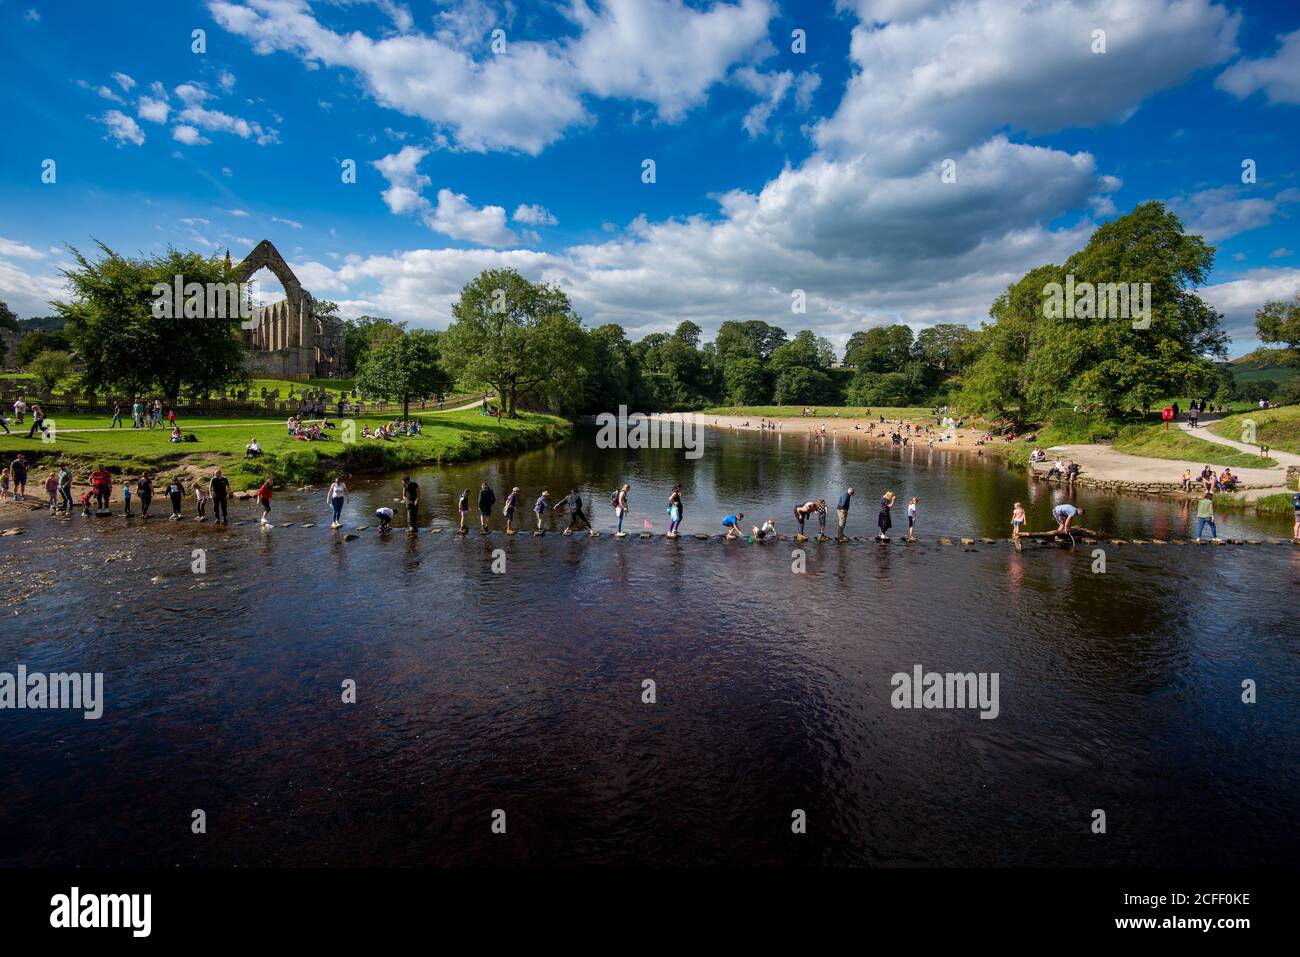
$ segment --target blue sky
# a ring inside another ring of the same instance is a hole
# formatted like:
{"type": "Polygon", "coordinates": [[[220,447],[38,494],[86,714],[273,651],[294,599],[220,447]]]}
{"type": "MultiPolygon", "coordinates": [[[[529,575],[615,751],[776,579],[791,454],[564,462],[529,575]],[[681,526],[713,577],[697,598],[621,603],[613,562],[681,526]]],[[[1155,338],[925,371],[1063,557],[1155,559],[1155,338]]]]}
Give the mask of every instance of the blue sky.
{"type": "Polygon", "coordinates": [[[115,4],[5,0],[0,4],[0,93],[9,132],[0,160],[0,296],[22,316],[48,314],[70,244],[85,250],[95,239],[128,254],[174,246],[242,255],[269,237],[313,294],[339,302],[344,315],[382,314],[420,326],[445,327],[457,290],[484,267],[504,265],[564,286],[587,323],[621,322],[635,338],[691,318],[711,333],[722,320],[760,318],[788,329],[812,328],[841,345],[855,330],[884,323],[980,322],[998,292],[1033,265],[1065,259],[1098,224],[1148,199],[1163,199],[1219,249],[1207,298],[1227,314],[1235,354],[1252,348],[1251,317],[1261,303],[1300,290],[1300,6],[1287,2],[1214,3],[1207,0],[863,0],[817,3],[578,0],[550,3],[257,0],[115,4]],[[793,290],[807,293],[807,314],[791,314],[793,290]],[[1255,160],[1257,182],[1241,182],[1242,160],[1255,160]],[[42,183],[42,162],[53,159],[57,181],[42,183]],[[655,162],[655,183],[642,182],[644,160],[655,162]],[[942,182],[943,161],[953,162],[957,182],[942,182]],[[347,160],[356,163],[356,182],[342,182],[347,160]],[[1097,29],[1105,30],[1106,52],[1093,52],[1097,29]]]}

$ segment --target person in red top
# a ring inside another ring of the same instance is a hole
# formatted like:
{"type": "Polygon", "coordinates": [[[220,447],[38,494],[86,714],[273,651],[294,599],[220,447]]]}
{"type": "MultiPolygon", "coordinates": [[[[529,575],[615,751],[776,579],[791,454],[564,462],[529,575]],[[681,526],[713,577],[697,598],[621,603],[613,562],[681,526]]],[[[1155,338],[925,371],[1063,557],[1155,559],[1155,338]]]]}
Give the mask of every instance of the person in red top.
{"type": "Polygon", "coordinates": [[[100,465],[87,477],[94,495],[96,510],[104,511],[109,508],[112,486],[112,475],[100,465]]]}
{"type": "Polygon", "coordinates": [[[271,506],[272,492],[272,480],[268,477],[259,488],[257,492],[257,499],[263,510],[263,512],[260,522],[264,525],[269,525],[269,514],[271,506]]]}
{"type": "Polygon", "coordinates": [[[170,426],[175,427],[176,423],[176,415],[173,409],[169,409],[167,418],[170,426]]]}

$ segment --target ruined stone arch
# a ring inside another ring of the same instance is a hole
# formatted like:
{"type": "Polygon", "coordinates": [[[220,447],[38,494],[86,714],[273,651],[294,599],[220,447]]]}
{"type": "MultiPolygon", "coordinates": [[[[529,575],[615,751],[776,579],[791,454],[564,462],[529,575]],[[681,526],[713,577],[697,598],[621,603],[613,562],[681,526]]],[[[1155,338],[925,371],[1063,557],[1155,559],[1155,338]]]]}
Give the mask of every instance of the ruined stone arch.
{"type": "Polygon", "coordinates": [[[315,346],[315,328],[307,323],[311,318],[311,296],[302,286],[279,252],[269,240],[263,240],[234,269],[237,282],[244,283],[263,268],[268,269],[280,282],[286,293],[286,299],[262,310],[261,320],[257,328],[253,330],[252,347],[259,350],[277,350],[315,346]]]}

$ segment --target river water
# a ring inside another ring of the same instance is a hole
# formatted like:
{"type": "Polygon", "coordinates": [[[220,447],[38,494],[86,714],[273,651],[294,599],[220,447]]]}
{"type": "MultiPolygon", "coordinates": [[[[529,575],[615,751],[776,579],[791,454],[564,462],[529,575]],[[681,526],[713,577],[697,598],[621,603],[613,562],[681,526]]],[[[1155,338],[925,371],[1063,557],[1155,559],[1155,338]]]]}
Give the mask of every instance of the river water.
{"type": "MultiPolygon", "coordinates": [[[[72,711],[0,710],[0,865],[461,865],[465,864],[1238,865],[1294,862],[1300,813],[1300,643],[1294,617],[1300,550],[1286,544],[1106,546],[1102,574],[1092,548],[937,545],[936,536],[1006,537],[1011,502],[1024,501],[1032,528],[1046,528],[1056,489],[1033,485],[995,460],[939,451],[868,449],[860,442],[710,431],[698,462],[670,450],[599,450],[586,429],[561,447],[420,474],[429,521],[448,524],[460,488],[522,486],[521,518],[544,485],[556,499],[575,484],[587,491],[600,538],[360,532],[352,542],[329,529],[323,489],[276,495],[274,517],[288,529],[4,512],[26,535],[0,539],[4,575],[0,670],[103,672],[105,705],[99,721],[72,711]],[[792,545],[665,539],[664,499],[673,480],[686,485],[686,532],[721,533],[720,516],[737,510],[789,532],[795,502],[856,486],[849,533],[869,537],[882,490],[898,493],[894,542],[807,543],[801,572],[792,545]],[[893,675],[923,671],[997,674],[997,718],[981,719],[979,709],[895,709],[893,675]],[[608,494],[620,479],[632,483],[630,528],[656,537],[613,539],[608,494]],[[906,500],[920,497],[919,544],[899,542],[906,500]],[[207,834],[191,833],[194,810],[205,812],[207,834]],[[344,681],[356,682],[356,704],[342,702],[344,681]],[[1242,703],[1244,681],[1255,682],[1257,703],[1242,703]],[[1096,810],[1105,811],[1106,833],[1092,833],[1096,810]]],[[[1078,491],[1089,526],[1122,537],[1188,537],[1188,517],[1178,504],[1078,491]]],[[[397,479],[355,481],[344,532],[394,500],[397,479]]],[[[1221,536],[1282,539],[1289,526],[1229,516],[1221,536]]],[[[236,502],[234,519],[253,520],[253,506],[236,502]]]]}

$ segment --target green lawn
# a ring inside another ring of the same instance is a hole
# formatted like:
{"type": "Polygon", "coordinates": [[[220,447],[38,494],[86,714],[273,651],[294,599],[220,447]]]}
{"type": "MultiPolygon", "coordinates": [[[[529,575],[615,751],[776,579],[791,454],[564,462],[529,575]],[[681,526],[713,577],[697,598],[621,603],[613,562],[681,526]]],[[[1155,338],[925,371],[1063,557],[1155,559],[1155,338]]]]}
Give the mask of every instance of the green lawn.
{"type": "Polygon", "coordinates": [[[1208,426],[1215,434],[1238,441],[1249,441],[1242,436],[1249,435],[1247,420],[1254,423],[1255,439],[1250,444],[1263,444],[1282,451],[1300,454],[1300,406],[1287,406],[1277,409],[1263,410],[1253,408],[1238,415],[1229,416],[1208,426]]]}
{"type": "MultiPolygon", "coordinates": [[[[878,418],[881,414],[890,420],[902,419],[911,420],[935,418],[932,407],[899,407],[877,406],[869,407],[809,406],[816,409],[816,417],[833,417],[837,414],[842,418],[878,418]]],[[[701,415],[724,415],[772,419],[801,417],[804,406],[793,405],[789,406],[768,406],[712,407],[699,411],[701,415]]]]}
{"type": "Polygon", "coordinates": [[[1114,441],[1114,450],[1127,454],[1156,458],[1182,460],[1215,465],[1242,468],[1267,468],[1277,464],[1274,460],[1237,450],[1189,435],[1171,426],[1167,431],[1162,425],[1142,425],[1123,428],[1114,441]]]}
{"type": "Polygon", "coordinates": [[[567,436],[570,428],[564,420],[549,416],[528,414],[517,420],[498,420],[471,411],[422,415],[425,435],[388,441],[360,438],[361,428],[387,422],[391,416],[366,416],[346,421],[355,422],[356,442],[343,443],[341,429],[330,430],[331,441],[305,442],[290,438],[281,419],[213,418],[179,421],[183,430],[197,435],[196,443],[169,443],[169,429],[135,430],[128,428],[93,432],[71,431],[79,427],[101,428],[106,424],[102,416],[55,416],[54,442],[44,443],[11,423],[12,435],[0,435],[0,454],[6,462],[18,451],[25,452],[37,475],[64,459],[80,474],[99,464],[118,474],[135,474],[144,469],[157,470],[223,467],[236,489],[255,486],[268,474],[279,483],[298,483],[317,480],[333,469],[349,473],[377,472],[430,463],[470,460],[497,453],[537,447],[548,441],[567,436]],[[265,452],[260,458],[245,461],[245,446],[255,436],[265,452]]]}

